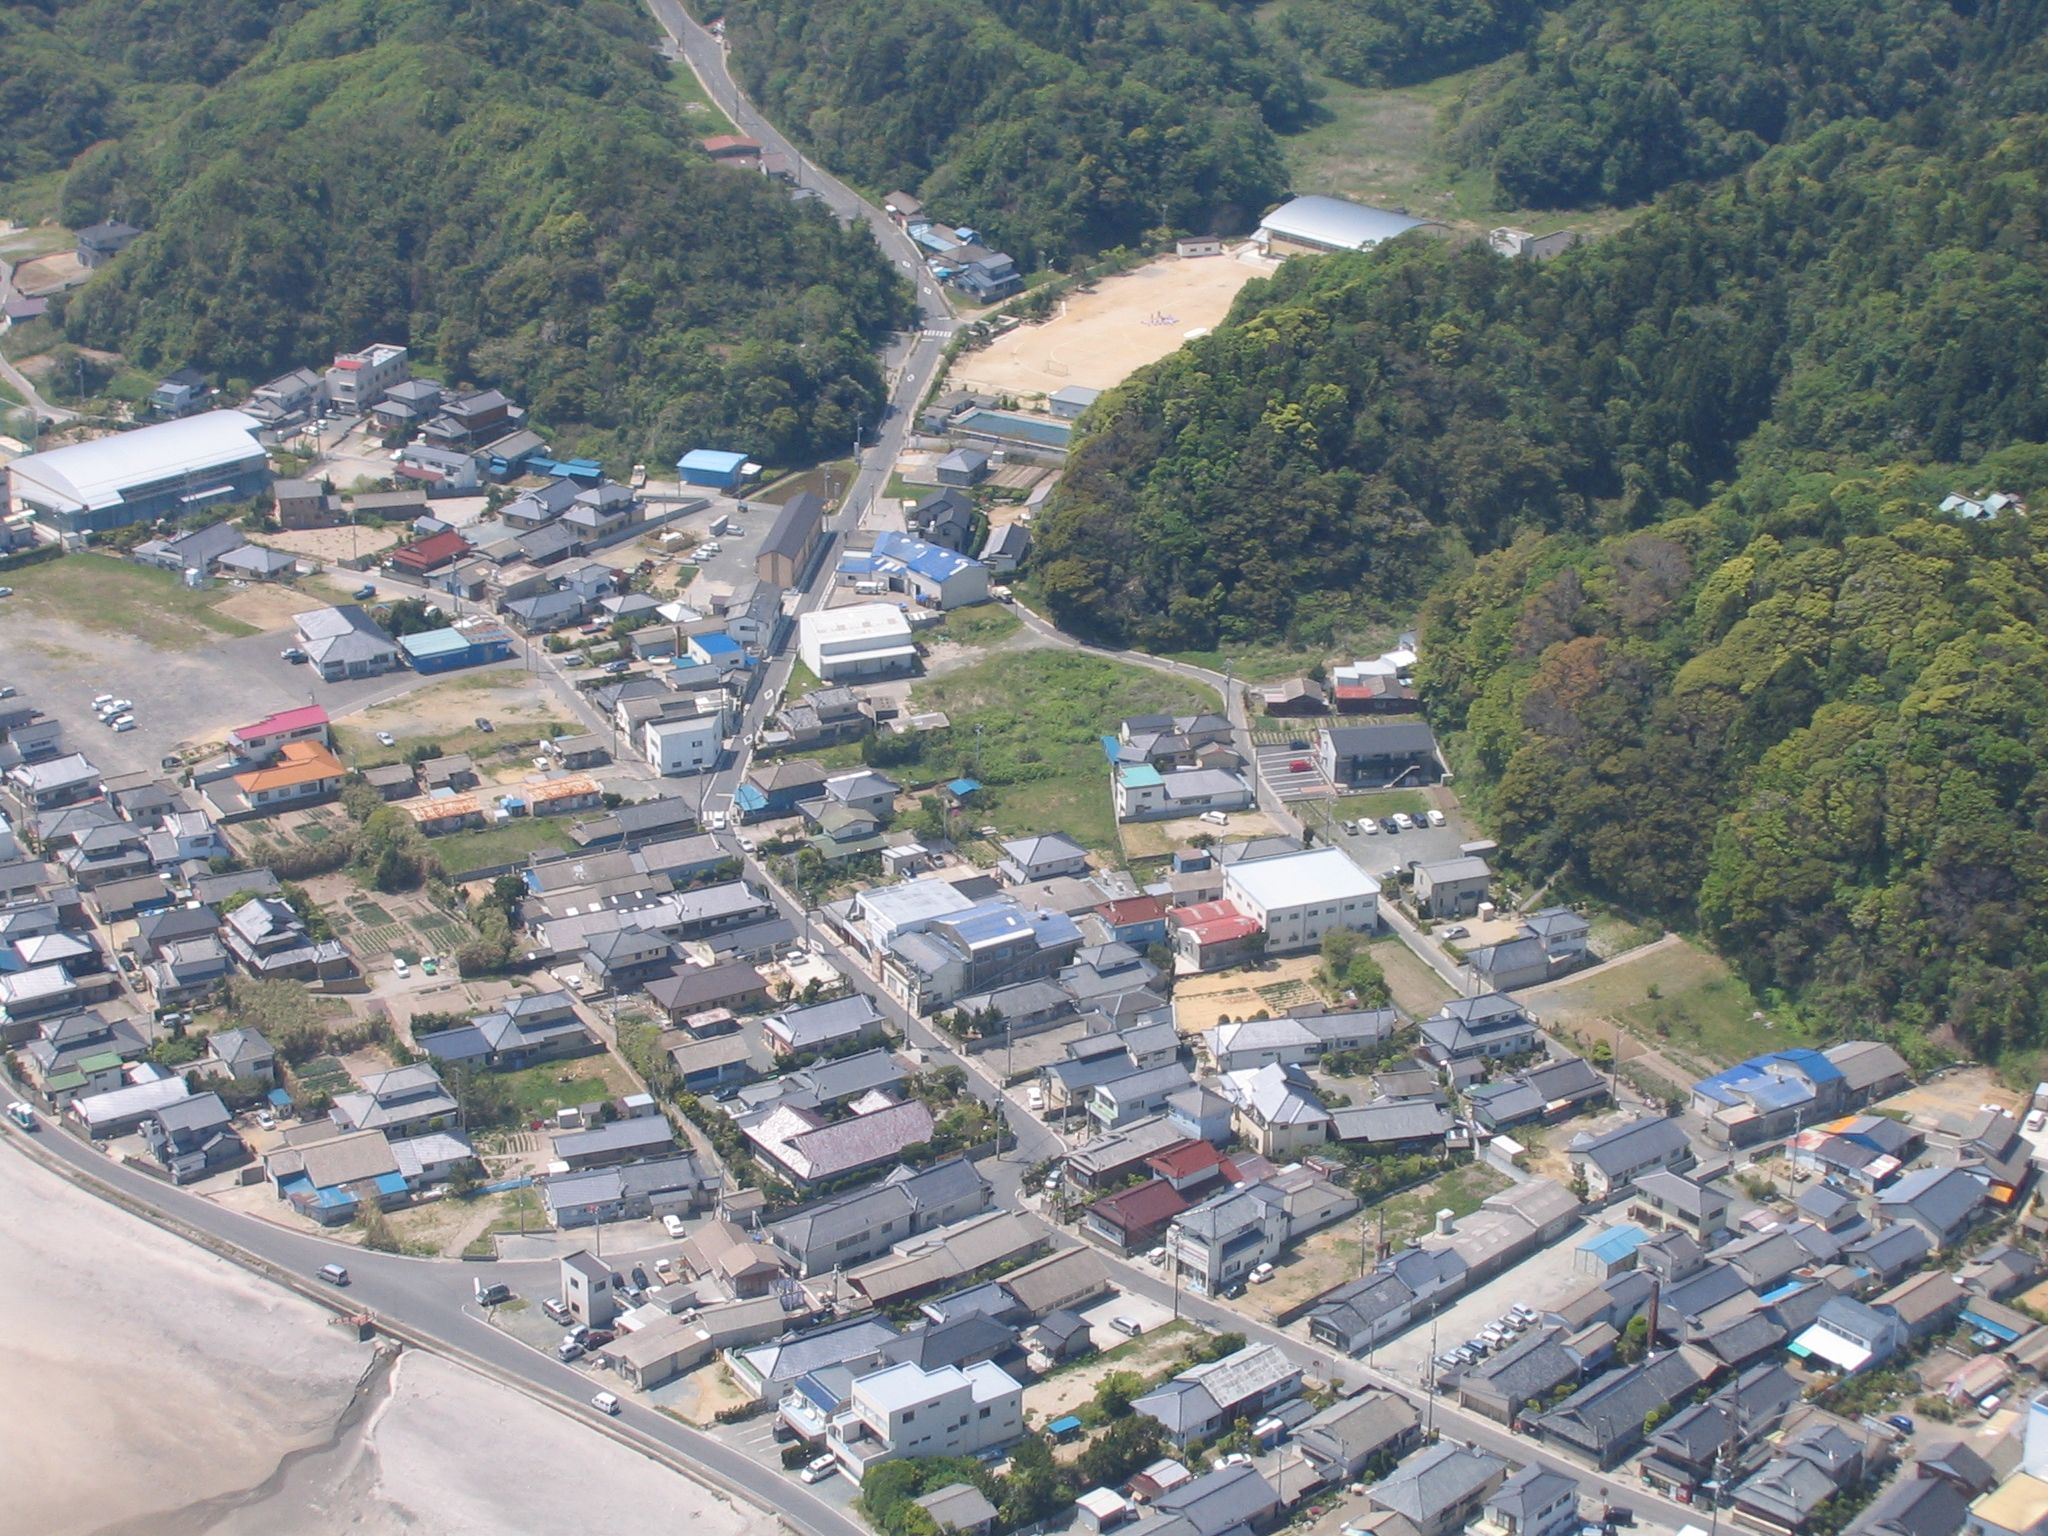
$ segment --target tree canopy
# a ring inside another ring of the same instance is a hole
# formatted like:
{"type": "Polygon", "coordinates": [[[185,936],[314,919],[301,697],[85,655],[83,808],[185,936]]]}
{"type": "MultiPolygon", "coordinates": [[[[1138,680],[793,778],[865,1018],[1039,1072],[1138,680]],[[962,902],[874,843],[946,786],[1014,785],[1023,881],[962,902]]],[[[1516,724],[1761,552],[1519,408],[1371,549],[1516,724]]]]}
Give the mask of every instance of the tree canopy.
{"type": "Polygon", "coordinates": [[[558,447],[662,458],[711,439],[781,462],[835,450],[878,419],[884,393],[872,343],[909,314],[907,290],[863,233],[790,199],[775,182],[713,166],[694,147],[710,120],[686,115],[642,10],[626,1],[312,0],[281,7],[52,0],[48,16],[6,24],[33,37],[30,62],[87,36],[106,64],[85,73],[114,85],[94,109],[52,100],[12,171],[68,162],[62,208],[74,225],[119,215],[147,233],[71,300],[65,321],[72,341],[121,350],[146,367],[198,366],[249,383],[375,339],[408,343],[427,371],[501,387],[524,401],[558,447]]]}
{"type": "Polygon", "coordinates": [[[1138,242],[1151,230],[1244,229],[1283,193],[1287,181],[1273,132],[1301,122],[1309,101],[1292,49],[1272,43],[1239,8],[1197,0],[965,0],[739,0],[725,11],[732,64],[751,96],[823,161],[879,192],[900,188],[920,195],[949,223],[971,226],[1027,265],[1138,242]]]}

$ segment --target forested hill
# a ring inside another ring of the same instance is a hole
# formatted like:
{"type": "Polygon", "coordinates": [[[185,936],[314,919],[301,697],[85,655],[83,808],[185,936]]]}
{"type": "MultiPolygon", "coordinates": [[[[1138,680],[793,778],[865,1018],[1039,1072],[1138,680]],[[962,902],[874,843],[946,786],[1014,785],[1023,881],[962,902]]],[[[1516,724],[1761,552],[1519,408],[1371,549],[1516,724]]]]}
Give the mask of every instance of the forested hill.
{"type": "Polygon", "coordinates": [[[1265,39],[1240,6],[1183,0],[738,0],[724,11],[733,69],[766,112],[828,165],[879,192],[899,187],[922,196],[941,219],[977,228],[1026,265],[1140,241],[1152,230],[1244,229],[1280,197],[1287,185],[1273,131],[1296,125],[1308,110],[1306,87],[1291,48],[1265,39]]]}
{"type": "Polygon", "coordinates": [[[1624,233],[1539,266],[1411,239],[1371,254],[1299,261],[1242,295],[1229,323],[1127,383],[1099,413],[1043,523],[1037,558],[1041,589],[1060,622],[1080,633],[1170,649],[1290,635],[1307,641],[1403,610],[1470,556],[1533,530],[1637,527],[1706,498],[1743,463],[1898,457],[1964,461],[2005,443],[2048,437],[2048,104],[2039,38],[1958,96],[1885,125],[1859,120],[1827,125],[1712,189],[1680,187],[1624,233]]]}
{"type": "Polygon", "coordinates": [[[2048,446],[2005,449],[1958,480],[1903,465],[1855,476],[1755,476],[1698,513],[1597,542],[1531,534],[1489,557],[1426,606],[1421,679],[1432,718],[1513,861],[1529,873],[1708,930],[1755,986],[1783,988],[1823,1025],[1858,1033],[1889,1019],[1910,1037],[1943,1026],[1983,1059],[2048,1044],[2048,542],[2037,515],[1961,526],[1933,512],[1953,486],[2003,485],[2048,508],[2048,446]]]}
{"type": "Polygon", "coordinates": [[[871,343],[909,313],[908,292],[863,232],[791,203],[776,183],[710,165],[694,146],[707,130],[653,51],[653,24],[632,0],[305,0],[281,7],[194,0],[47,0],[46,14],[11,7],[4,91],[20,38],[63,87],[13,175],[70,159],[82,138],[113,137],[73,160],[62,202],[73,224],[119,213],[148,233],[70,302],[66,328],[73,341],[121,350],[147,368],[194,363],[217,375],[254,381],[374,339],[408,341],[430,371],[500,386],[525,401],[561,448],[655,458],[707,440],[732,441],[771,461],[841,449],[858,418],[874,424],[883,398],[871,343]],[[100,62],[53,68],[74,47],[100,62]]]}

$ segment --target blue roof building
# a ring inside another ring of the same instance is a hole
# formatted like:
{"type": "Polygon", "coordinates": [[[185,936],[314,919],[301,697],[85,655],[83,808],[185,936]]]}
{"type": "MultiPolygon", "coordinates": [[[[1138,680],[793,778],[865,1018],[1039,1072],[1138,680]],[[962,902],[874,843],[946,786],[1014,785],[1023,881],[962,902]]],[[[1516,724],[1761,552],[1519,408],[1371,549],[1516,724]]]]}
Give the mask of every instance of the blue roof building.
{"type": "Polygon", "coordinates": [[[700,665],[715,666],[725,670],[743,666],[745,662],[744,648],[728,635],[720,632],[711,632],[690,637],[687,647],[690,658],[700,665]]]}
{"type": "Polygon", "coordinates": [[[1623,1224],[1606,1229],[1581,1242],[1576,1249],[1575,1267],[1603,1278],[1633,1265],[1637,1249],[1647,1240],[1648,1235],[1639,1225],[1623,1224]]]}
{"type": "Polygon", "coordinates": [[[400,637],[397,644],[408,665],[421,674],[437,673],[502,660],[510,655],[512,639],[509,633],[494,624],[467,629],[447,627],[400,637]]]}
{"type": "Polygon", "coordinates": [[[978,560],[940,545],[893,530],[878,534],[872,551],[851,551],[841,557],[838,570],[842,581],[885,581],[889,590],[909,593],[922,605],[944,611],[989,599],[989,572],[978,560]]]}
{"type": "Polygon", "coordinates": [[[1694,1083],[1692,1108],[1705,1119],[1709,1136],[1731,1146],[1743,1146],[1792,1133],[1834,1115],[1847,1106],[1848,1090],[1843,1072],[1820,1051],[1802,1046],[1757,1056],[1694,1083]]]}
{"type": "Polygon", "coordinates": [[[721,450],[692,449],[676,462],[681,483],[727,489],[736,488],[745,477],[747,462],[745,454],[721,450]]]}

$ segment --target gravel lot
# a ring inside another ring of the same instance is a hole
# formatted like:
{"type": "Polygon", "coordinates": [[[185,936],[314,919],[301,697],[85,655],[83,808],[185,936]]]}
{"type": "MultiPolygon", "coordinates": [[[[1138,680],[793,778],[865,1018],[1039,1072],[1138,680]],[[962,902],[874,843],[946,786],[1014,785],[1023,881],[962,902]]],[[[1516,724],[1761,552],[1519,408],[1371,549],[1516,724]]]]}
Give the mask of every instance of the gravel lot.
{"type": "MultiPolygon", "coordinates": [[[[1517,1303],[1539,1310],[1591,1282],[1593,1277],[1574,1270],[1575,1252],[1588,1233],[1581,1223],[1548,1249],[1533,1255],[1436,1315],[1435,1326],[1438,1354],[1470,1338],[1517,1303]]],[[[1420,1383],[1431,1355],[1432,1325],[1427,1320],[1374,1351],[1372,1361],[1376,1366],[1405,1381],[1420,1383]]]]}

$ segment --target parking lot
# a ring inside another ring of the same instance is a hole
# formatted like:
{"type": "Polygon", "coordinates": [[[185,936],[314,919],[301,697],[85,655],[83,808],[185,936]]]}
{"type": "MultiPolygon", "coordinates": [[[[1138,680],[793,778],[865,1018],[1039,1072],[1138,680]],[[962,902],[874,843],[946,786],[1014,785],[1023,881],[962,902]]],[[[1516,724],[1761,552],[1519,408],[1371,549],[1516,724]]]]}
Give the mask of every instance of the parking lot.
{"type": "Polygon", "coordinates": [[[1433,1337],[1436,1353],[1442,1354],[1478,1334],[1517,1303],[1538,1312],[1585,1287],[1593,1278],[1574,1269],[1576,1251],[1587,1232],[1577,1225],[1555,1244],[1519,1263],[1502,1275],[1372,1352],[1372,1363],[1399,1379],[1421,1383],[1427,1379],[1433,1337]]]}

